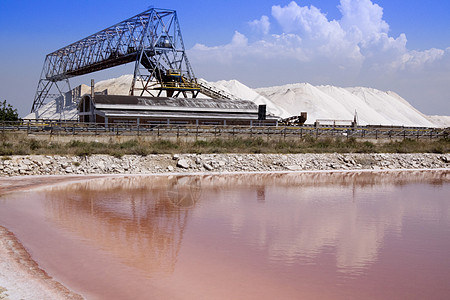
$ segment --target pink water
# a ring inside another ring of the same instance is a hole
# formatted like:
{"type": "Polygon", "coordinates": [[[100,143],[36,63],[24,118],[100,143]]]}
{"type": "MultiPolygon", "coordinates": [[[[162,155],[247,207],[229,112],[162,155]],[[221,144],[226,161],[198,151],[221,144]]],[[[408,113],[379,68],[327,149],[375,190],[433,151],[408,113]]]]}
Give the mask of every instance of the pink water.
{"type": "Polygon", "coordinates": [[[90,299],[450,299],[450,171],[420,171],[422,172],[267,174],[240,175],[135,177],[98,179],[30,192],[10,194],[0,198],[0,224],[13,232],[42,268],[66,286],[90,299]]]}

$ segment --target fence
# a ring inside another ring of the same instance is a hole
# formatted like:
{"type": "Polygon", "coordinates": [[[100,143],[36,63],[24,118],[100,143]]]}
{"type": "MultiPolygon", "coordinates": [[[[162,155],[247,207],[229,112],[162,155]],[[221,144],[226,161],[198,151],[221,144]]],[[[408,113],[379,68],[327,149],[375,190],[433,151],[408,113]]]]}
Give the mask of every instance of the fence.
{"type": "Polygon", "coordinates": [[[194,138],[231,138],[235,137],[248,138],[287,139],[320,138],[329,137],[335,138],[382,139],[438,139],[450,136],[450,129],[428,128],[358,126],[354,127],[342,126],[323,126],[315,127],[310,125],[298,126],[242,126],[208,125],[197,126],[193,125],[159,124],[147,124],[143,125],[122,123],[109,125],[101,124],[72,122],[50,121],[41,120],[36,121],[4,122],[0,123],[0,132],[22,132],[37,135],[41,134],[50,135],[74,135],[131,136],[151,136],[165,138],[183,137],[194,138]]]}

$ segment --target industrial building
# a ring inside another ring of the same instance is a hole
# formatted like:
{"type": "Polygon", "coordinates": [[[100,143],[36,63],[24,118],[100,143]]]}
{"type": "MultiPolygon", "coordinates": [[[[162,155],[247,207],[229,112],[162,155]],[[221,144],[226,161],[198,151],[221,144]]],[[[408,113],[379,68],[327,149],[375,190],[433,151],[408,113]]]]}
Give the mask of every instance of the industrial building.
{"type": "Polygon", "coordinates": [[[266,109],[265,105],[257,105],[250,101],[244,100],[210,99],[192,98],[154,97],[107,95],[84,95],[79,104],[79,117],[80,122],[100,123],[105,125],[119,123],[123,123],[145,125],[153,124],[208,125],[276,125],[279,118],[271,116],[266,116],[266,109]]]}

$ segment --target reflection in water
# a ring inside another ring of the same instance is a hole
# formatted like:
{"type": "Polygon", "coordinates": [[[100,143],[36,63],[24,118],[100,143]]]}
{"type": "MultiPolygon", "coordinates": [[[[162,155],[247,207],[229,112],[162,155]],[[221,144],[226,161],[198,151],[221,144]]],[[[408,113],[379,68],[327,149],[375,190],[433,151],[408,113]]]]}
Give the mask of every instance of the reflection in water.
{"type": "Polygon", "coordinates": [[[199,177],[171,176],[169,178],[169,184],[166,190],[167,195],[171,202],[175,207],[193,207],[200,197],[201,191],[201,181],[199,177]]]}
{"type": "MultiPolygon", "coordinates": [[[[450,171],[417,172],[268,174],[183,176],[145,176],[99,179],[51,188],[40,192],[45,216],[52,226],[79,237],[81,242],[93,245],[127,266],[137,270],[153,283],[180,292],[178,296],[170,295],[167,299],[194,299],[203,298],[226,299],[237,298],[256,299],[277,297],[287,299],[307,298],[312,299],[404,298],[407,289],[408,299],[429,297],[429,284],[437,285],[440,292],[436,299],[450,297],[450,288],[438,286],[449,280],[450,264],[446,259],[450,246],[450,204],[447,198],[450,188],[450,171]],[[386,281],[393,282],[388,292],[383,287],[386,281]]],[[[8,201],[3,199],[0,203],[0,224],[3,209],[8,209],[8,201]]]]}
{"type": "MultiPolygon", "coordinates": [[[[448,173],[436,173],[432,175],[422,172],[412,173],[398,173],[393,176],[383,173],[343,173],[325,174],[321,173],[264,175],[254,176],[243,175],[237,176],[208,177],[203,179],[211,186],[224,185],[228,188],[236,187],[236,181],[241,186],[255,186],[257,202],[270,198],[271,202],[263,209],[249,205],[243,200],[235,204],[232,215],[226,208],[227,203],[219,210],[229,218],[235,235],[246,234],[246,227],[253,227],[251,234],[243,236],[243,241],[261,249],[267,249],[269,258],[273,261],[291,265],[305,259],[311,261],[315,259],[330,247],[335,254],[338,271],[351,274],[362,273],[367,266],[376,261],[378,252],[382,246],[386,233],[399,234],[402,229],[402,222],[406,214],[422,215],[428,210],[433,216],[446,211],[445,220],[449,220],[449,206],[441,207],[441,203],[425,203],[415,195],[403,195],[409,199],[396,198],[402,196],[402,190],[392,193],[405,185],[429,180],[434,186],[440,186],[449,180],[448,173]],[[265,186],[261,187],[259,182],[265,182],[265,186]],[[259,210],[255,215],[254,208],[259,210]]],[[[240,192],[236,192],[233,198],[238,198],[240,192]]],[[[223,200],[228,203],[228,198],[223,200]]]]}
{"type": "Polygon", "coordinates": [[[189,216],[189,209],[194,206],[200,195],[200,180],[196,177],[176,177],[172,176],[167,179],[150,180],[141,178],[104,179],[81,183],[73,184],[63,188],[57,187],[46,192],[45,203],[47,217],[80,236],[86,240],[93,241],[101,248],[106,250],[124,262],[131,266],[142,269],[150,274],[173,273],[177,256],[180,249],[182,238],[189,216]]]}
{"type": "Polygon", "coordinates": [[[257,187],[257,201],[259,201],[264,202],[265,200],[265,187],[263,186],[259,187],[257,187]]]}

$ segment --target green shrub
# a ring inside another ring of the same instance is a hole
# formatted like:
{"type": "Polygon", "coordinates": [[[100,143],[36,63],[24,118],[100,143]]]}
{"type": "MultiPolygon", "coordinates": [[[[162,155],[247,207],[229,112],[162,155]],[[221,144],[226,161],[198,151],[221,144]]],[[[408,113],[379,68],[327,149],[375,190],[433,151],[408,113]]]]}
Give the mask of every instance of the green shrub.
{"type": "Polygon", "coordinates": [[[145,145],[138,145],[137,147],[133,148],[133,150],[131,154],[143,156],[148,156],[146,155],[150,154],[150,151],[148,147],[145,147],[145,145]]]}
{"type": "Polygon", "coordinates": [[[135,139],[134,139],[132,140],[131,140],[124,142],[118,145],[122,149],[128,149],[136,147],[140,146],[139,145],[139,141],[135,139]]]}
{"type": "Polygon", "coordinates": [[[31,139],[28,141],[29,147],[31,150],[36,150],[40,148],[41,148],[41,142],[34,139],[31,139]]]}

